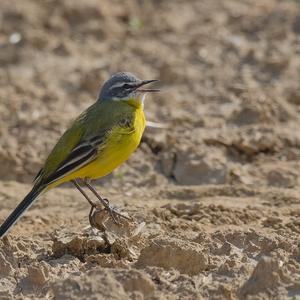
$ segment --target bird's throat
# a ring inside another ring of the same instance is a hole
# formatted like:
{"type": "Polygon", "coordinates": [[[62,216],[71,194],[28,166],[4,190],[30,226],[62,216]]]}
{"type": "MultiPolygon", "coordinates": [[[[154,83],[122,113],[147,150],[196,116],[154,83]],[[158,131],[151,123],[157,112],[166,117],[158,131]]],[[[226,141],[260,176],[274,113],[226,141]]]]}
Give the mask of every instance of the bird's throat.
{"type": "Polygon", "coordinates": [[[126,103],[131,106],[136,108],[137,109],[143,108],[143,101],[144,103],[143,99],[139,98],[132,98],[127,100],[126,99],[126,103]]]}

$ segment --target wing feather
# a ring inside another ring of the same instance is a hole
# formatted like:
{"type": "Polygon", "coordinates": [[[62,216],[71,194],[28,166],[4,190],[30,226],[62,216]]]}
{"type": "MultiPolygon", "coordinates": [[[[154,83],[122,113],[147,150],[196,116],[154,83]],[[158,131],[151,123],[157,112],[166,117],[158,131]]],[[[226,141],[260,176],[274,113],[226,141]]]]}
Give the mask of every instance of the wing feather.
{"type": "Polygon", "coordinates": [[[126,133],[130,127],[133,114],[135,109],[128,105],[122,105],[112,102],[96,102],[85,111],[75,120],[73,124],[62,136],[49,155],[43,167],[35,178],[35,184],[49,184],[56,181],[73,172],[83,167],[95,159],[101,151],[105,148],[107,137],[114,128],[118,127],[123,129],[119,134],[124,134],[124,129],[126,133]],[[125,124],[119,124],[120,119],[131,120],[125,124]]]}
{"type": "Polygon", "coordinates": [[[82,140],[70,153],[66,158],[53,173],[44,180],[44,184],[49,184],[81,168],[87,164],[92,161],[97,157],[97,153],[104,147],[105,143],[105,134],[101,134],[103,135],[98,135],[93,137],[86,140],[82,140]]]}

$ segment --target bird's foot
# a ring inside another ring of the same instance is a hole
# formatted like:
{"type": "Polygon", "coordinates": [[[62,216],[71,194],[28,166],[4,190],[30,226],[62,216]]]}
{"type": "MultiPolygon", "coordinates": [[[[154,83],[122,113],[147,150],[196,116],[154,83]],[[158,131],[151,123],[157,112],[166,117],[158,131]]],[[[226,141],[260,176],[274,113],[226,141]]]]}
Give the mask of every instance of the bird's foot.
{"type": "Polygon", "coordinates": [[[107,198],[103,198],[103,200],[102,204],[103,204],[105,209],[108,213],[112,219],[115,224],[120,225],[120,223],[119,219],[122,218],[126,219],[127,220],[131,220],[130,218],[124,215],[119,212],[118,212],[117,208],[114,207],[110,204],[108,199],[107,198]]]}
{"type": "MultiPolygon", "coordinates": [[[[120,218],[123,218],[127,220],[131,220],[132,219],[122,214],[114,207],[110,204],[108,199],[106,198],[102,198],[101,203],[104,207],[104,210],[108,213],[111,218],[116,225],[121,225],[120,218]]],[[[93,226],[94,223],[93,218],[94,214],[94,210],[102,211],[103,209],[99,209],[99,205],[95,204],[91,206],[91,209],[89,215],[89,220],[91,225],[93,226]]]]}

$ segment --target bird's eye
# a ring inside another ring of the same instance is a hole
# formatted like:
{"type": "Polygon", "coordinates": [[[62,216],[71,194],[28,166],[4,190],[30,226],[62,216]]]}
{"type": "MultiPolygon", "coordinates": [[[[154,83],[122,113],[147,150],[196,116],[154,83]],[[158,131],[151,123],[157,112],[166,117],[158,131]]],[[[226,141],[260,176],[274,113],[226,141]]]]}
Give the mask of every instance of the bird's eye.
{"type": "Polygon", "coordinates": [[[133,87],[129,84],[126,84],[126,82],[123,86],[124,89],[130,89],[133,87]]]}

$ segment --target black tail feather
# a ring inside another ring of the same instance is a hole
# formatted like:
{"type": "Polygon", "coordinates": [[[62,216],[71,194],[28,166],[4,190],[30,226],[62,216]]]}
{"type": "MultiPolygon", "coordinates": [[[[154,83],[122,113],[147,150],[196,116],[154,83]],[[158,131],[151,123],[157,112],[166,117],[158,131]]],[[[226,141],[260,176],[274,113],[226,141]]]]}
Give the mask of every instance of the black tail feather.
{"type": "Polygon", "coordinates": [[[28,194],[19,204],[3,223],[0,227],[0,238],[4,237],[10,229],[22,215],[32,204],[34,201],[43,190],[45,188],[41,187],[33,187],[33,188],[28,194]]]}

